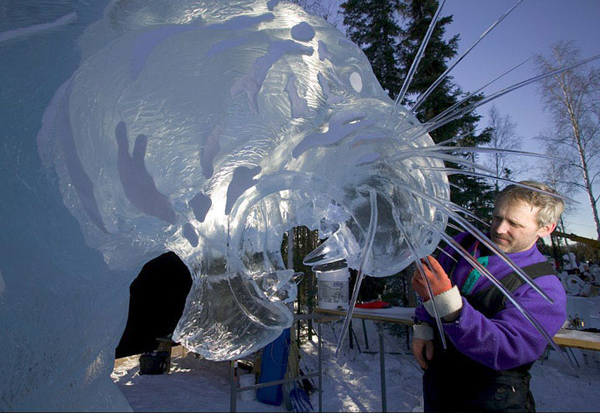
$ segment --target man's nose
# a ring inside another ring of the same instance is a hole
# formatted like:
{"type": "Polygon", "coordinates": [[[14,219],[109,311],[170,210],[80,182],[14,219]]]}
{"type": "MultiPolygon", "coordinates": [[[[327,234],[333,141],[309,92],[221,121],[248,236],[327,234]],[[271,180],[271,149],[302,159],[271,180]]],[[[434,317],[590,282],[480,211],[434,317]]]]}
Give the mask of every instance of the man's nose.
{"type": "Polygon", "coordinates": [[[503,220],[498,223],[497,224],[495,229],[497,233],[504,233],[507,231],[508,227],[508,225],[506,221],[503,220]]]}

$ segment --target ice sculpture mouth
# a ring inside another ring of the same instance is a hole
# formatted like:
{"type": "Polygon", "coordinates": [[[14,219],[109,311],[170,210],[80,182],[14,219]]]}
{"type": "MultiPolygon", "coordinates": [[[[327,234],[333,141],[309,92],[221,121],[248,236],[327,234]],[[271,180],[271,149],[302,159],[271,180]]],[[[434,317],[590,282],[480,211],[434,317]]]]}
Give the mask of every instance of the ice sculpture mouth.
{"type": "MultiPolygon", "coordinates": [[[[191,294],[187,301],[194,318],[183,318],[175,333],[178,340],[202,354],[209,354],[211,358],[239,356],[233,349],[236,341],[250,334],[255,337],[280,331],[281,326],[289,326],[292,320],[285,304],[295,298],[296,287],[291,281],[293,270],[285,269],[280,251],[283,234],[293,226],[302,225],[319,230],[321,237],[328,240],[306,257],[305,262],[315,266],[345,260],[352,268],[358,268],[368,226],[363,215],[369,211],[369,189],[374,189],[367,182],[350,191],[333,186],[325,177],[297,172],[289,172],[260,177],[236,202],[228,218],[230,237],[224,264],[227,268],[224,274],[202,277],[195,281],[202,286],[195,290],[202,295],[191,294]],[[211,301],[217,299],[236,304],[226,312],[227,319],[218,319],[211,310],[211,301]],[[238,324],[239,330],[229,325],[226,333],[217,329],[216,325],[226,325],[232,317],[244,318],[247,322],[238,324]],[[204,318],[211,321],[205,325],[198,321],[204,318]],[[214,349],[229,348],[217,354],[214,349]],[[344,200],[346,204],[338,203],[338,199],[344,200]]],[[[392,215],[387,223],[393,226],[385,228],[385,223],[378,229],[383,240],[388,233],[397,242],[385,246],[389,251],[374,250],[377,259],[370,258],[369,273],[379,276],[389,275],[402,269],[415,258],[403,243],[403,232],[399,232],[396,219],[392,215]],[[380,267],[374,265],[382,260],[386,263],[380,267]],[[391,263],[391,258],[402,258],[391,263]]],[[[408,229],[416,238],[421,237],[420,247],[425,255],[437,245],[435,231],[421,223],[421,230],[408,229]]],[[[393,206],[382,196],[380,211],[383,216],[392,214],[393,206]]],[[[263,343],[259,338],[254,345],[245,344],[244,352],[256,351],[263,343]]],[[[442,217],[429,225],[446,225],[442,217]]]]}

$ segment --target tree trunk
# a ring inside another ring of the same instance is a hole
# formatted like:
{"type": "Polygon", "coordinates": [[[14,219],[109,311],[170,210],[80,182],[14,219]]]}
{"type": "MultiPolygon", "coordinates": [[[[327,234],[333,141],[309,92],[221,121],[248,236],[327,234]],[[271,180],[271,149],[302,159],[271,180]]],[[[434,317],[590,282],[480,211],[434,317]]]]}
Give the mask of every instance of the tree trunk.
{"type": "Polygon", "coordinates": [[[573,133],[573,142],[578,154],[583,181],[583,187],[587,194],[593,214],[593,218],[596,226],[597,239],[600,240],[600,220],[597,207],[593,193],[592,183],[590,176],[586,154],[586,150],[583,143],[583,138],[577,114],[572,101],[573,97],[568,86],[563,82],[562,78],[556,77],[557,81],[560,87],[564,97],[563,102],[567,110],[573,133]]]}

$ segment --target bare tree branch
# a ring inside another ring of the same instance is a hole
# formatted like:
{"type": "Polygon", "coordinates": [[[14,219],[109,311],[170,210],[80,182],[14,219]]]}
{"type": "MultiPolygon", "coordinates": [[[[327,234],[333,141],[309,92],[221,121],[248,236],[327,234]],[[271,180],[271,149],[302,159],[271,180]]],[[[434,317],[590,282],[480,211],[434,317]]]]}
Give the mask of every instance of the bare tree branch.
{"type": "MultiPolygon", "coordinates": [[[[491,131],[490,136],[490,142],[487,146],[504,150],[520,151],[521,147],[521,138],[516,135],[516,125],[511,119],[509,115],[502,116],[496,106],[493,104],[488,113],[489,118],[488,127],[491,131]]],[[[502,151],[485,156],[483,164],[494,173],[497,178],[511,179],[517,175],[526,171],[528,167],[517,159],[502,151]]],[[[495,188],[498,193],[500,189],[499,181],[496,181],[495,188]]]]}
{"type": "MultiPolygon", "coordinates": [[[[553,117],[554,132],[542,135],[537,138],[544,143],[547,151],[560,151],[564,159],[557,165],[548,166],[546,172],[557,181],[568,182],[570,188],[580,188],[588,197],[596,226],[597,236],[600,241],[600,219],[598,211],[598,197],[593,194],[598,188],[594,185],[600,171],[600,104],[600,69],[590,67],[580,66],[541,80],[540,92],[545,108],[553,117]],[[578,173],[567,174],[577,169],[578,173]]],[[[548,73],[579,59],[579,51],[572,42],[561,41],[554,44],[548,57],[540,55],[536,57],[536,66],[539,74],[548,73]]]]}

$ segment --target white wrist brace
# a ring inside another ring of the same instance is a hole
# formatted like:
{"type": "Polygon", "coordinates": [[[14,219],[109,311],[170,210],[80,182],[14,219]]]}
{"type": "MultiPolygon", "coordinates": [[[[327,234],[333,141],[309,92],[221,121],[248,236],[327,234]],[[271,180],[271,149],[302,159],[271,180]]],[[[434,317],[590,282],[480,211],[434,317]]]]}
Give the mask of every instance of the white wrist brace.
{"type": "Polygon", "coordinates": [[[449,290],[448,290],[423,303],[426,310],[433,318],[435,315],[433,305],[434,300],[439,317],[441,318],[445,317],[462,309],[462,298],[456,285],[449,290]]]}
{"type": "Polygon", "coordinates": [[[413,338],[427,340],[433,340],[434,338],[434,329],[428,324],[417,324],[413,325],[413,338]]]}

